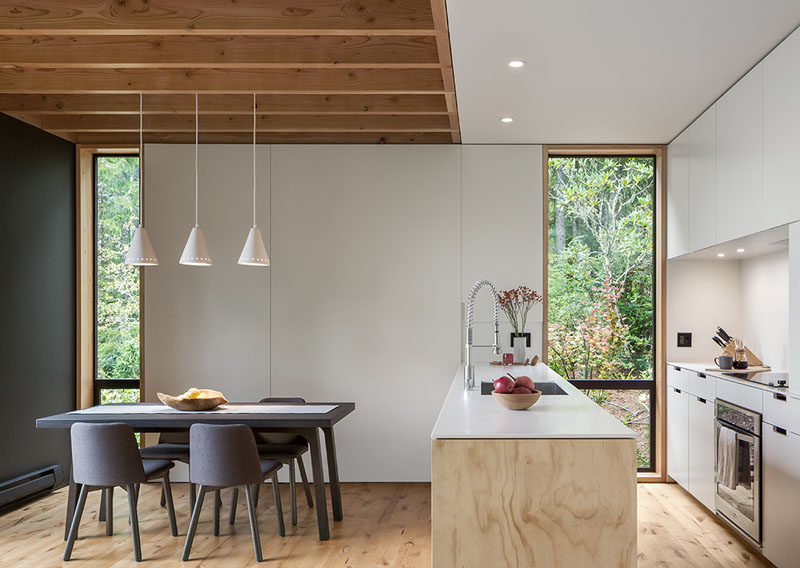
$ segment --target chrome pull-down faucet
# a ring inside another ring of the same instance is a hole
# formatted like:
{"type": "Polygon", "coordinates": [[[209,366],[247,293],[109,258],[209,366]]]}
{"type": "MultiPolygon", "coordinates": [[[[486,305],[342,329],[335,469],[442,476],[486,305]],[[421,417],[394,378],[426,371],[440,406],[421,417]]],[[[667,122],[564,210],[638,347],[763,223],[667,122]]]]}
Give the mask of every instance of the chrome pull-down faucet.
{"type": "Polygon", "coordinates": [[[470,390],[475,388],[474,366],[471,360],[471,351],[472,347],[492,347],[495,354],[500,354],[501,350],[499,334],[499,312],[500,308],[498,295],[494,286],[487,280],[482,280],[475,283],[471,289],[467,299],[466,316],[465,366],[465,371],[464,390],[470,390]],[[473,345],[473,311],[476,294],[483,287],[488,288],[492,295],[494,303],[494,341],[492,345],[473,345]]]}

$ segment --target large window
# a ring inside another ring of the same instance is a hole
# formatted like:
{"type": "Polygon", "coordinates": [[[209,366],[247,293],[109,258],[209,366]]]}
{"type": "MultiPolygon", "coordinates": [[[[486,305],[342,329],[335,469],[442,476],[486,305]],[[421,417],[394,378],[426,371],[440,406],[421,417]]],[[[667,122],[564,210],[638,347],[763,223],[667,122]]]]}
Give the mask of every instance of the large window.
{"type": "Polygon", "coordinates": [[[133,233],[138,215],[138,157],[121,155],[94,155],[95,225],[95,368],[94,394],[95,403],[122,402],[138,402],[140,398],[140,292],[139,269],[124,264],[125,255],[133,233]]]}
{"type": "Polygon", "coordinates": [[[655,158],[651,156],[551,156],[548,160],[549,219],[548,262],[548,363],[556,371],[582,389],[595,401],[635,431],[637,440],[637,459],[640,470],[653,471],[655,458],[655,403],[656,393],[654,376],[655,282],[655,158]]]}

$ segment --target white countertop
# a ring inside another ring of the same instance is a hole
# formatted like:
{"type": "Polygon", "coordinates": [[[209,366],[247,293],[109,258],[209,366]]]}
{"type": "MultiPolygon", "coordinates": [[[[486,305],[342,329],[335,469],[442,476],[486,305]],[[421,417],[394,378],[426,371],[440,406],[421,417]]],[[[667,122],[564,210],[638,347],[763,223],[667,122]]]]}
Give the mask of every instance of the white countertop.
{"type": "MultiPolygon", "coordinates": [[[[722,372],[708,371],[705,369],[713,367],[713,364],[684,362],[667,361],[667,365],[683,368],[692,371],[705,374],[714,378],[721,379],[774,393],[778,393],[790,396],[796,397],[796,395],[790,395],[788,388],[778,388],[748,380],[723,374],[722,372]]],[[[773,372],[784,372],[779,369],[773,369],[773,372]]]]}
{"type": "Polygon", "coordinates": [[[433,439],[465,438],[470,439],[495,438],[634,438],[634,432],[619,421],[544,364],[540,363],[535,366],[513,367],[511,373],[517,376],[524,375],[530,376],[534,383],[549,381],[557,382],[567,395],[542,395],[535,405],[526,410],[520,411],[509,410],[499,405],[491,395],[481,395],[479,382],[496,379],[504,374],[508,367],[479,364],[475,366],[476,390],[464,391],[463,385],[464,369],[461,365],[451,385],[431,435],[433,439]]]}

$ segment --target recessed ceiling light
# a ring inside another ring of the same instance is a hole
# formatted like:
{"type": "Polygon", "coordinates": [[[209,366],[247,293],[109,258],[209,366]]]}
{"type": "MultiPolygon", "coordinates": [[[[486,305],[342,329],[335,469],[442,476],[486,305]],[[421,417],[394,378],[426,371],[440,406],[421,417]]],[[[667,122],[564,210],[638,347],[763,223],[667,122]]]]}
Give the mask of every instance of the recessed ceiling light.
{"type": "Polygon", "coordinates": [[[725,255],[724,253],[717,253],[717,255],[716,256],[721,258],[726,256],[725,255]]]}
{"type": "Polygon", "coordinates": [[[744,248],[738,248],[736,252],[738,253],[742,253],[746,251],[745,250],[744,248]]]}
{"type": "Polygon", "coordinates": [[[520,60],[513,60],[508,62],[508,66],[511,68],[521,68],[525,66],[527,62],[520,60]]]}
{"type": "Polygon", "coordinates": [[[503,117],[502,119],[501,117],[501,122],[506,123],[512,123],[514,119],[510,117],[503,117]]]}

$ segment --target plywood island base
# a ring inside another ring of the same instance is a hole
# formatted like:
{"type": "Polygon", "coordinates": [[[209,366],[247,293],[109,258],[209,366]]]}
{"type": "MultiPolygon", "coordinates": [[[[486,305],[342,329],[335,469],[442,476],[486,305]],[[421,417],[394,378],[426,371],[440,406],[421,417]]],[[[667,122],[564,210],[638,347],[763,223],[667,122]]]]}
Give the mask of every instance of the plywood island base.
{"type": "Polygon", "coordinates": [[[631,439],[433,439],[432,444],[432,552],[434,568],[541,567],[553,568],[612,567],[632,568],[636,565],[637,527],[635,440],[631,439]]]}

